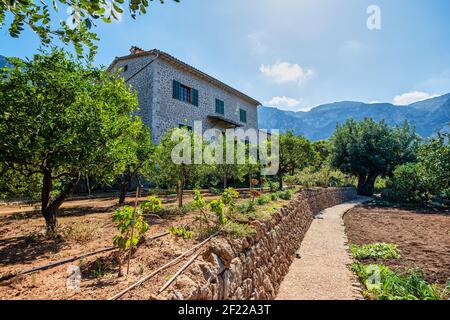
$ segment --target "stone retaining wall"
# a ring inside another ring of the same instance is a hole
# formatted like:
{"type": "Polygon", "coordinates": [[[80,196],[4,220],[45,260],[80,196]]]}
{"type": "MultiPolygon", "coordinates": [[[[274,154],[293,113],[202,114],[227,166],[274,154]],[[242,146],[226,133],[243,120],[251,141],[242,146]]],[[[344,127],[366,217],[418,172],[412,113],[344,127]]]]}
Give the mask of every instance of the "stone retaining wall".
{"type": "Polygon", "coordinates": [[[272,219],[264,222],[258,221],[252,222],[257,231],[256,235],[242,239],[214,238],[205,252],[189,269],[185,274],[179,277],[168,294],[167,299],[184,299],[197,300],[201,299],[218,300],[235,299],[240,300],[255,299],[262,300],[275,298],[279,286],[287,272],[304,237],[312,222],[314,216],[324,209],[354,199],[357,191],[353,188],[329,188],[327,189],[319,189],[305,190],[295,194],[290,202],[274,214],[272,219]]]}

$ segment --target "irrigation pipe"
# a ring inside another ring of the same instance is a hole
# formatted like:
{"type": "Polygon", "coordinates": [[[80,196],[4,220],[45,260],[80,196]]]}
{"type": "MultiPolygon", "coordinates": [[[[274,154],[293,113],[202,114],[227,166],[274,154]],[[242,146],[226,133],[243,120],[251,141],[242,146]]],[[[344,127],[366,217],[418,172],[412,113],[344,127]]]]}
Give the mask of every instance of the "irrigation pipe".
{"type": "Polygon", "coordinates": [[[159,290],[158,293],[159,294],[165,290],[185,269],[189,267],[200,254],[201,252],[201,250],[199,250],[196,254],[173,275],[159,290]]]}
{"type": "MultiPolygon", "coordinates": [[[[75,256],[76,257],[69,258],[55,262],[45,265],[36,267],[22,271],[10,273],[0,276],[0,281],[3,281],[11,279],[17,276],[23,275],[31,273],[42,270],[44,270],[58,266],[78,260],[84,258],[102,253],[117,250],[117,247],[107,247],[109,248],[104,248],[96,251],[75,256]]],[[[154,240],[169,234],[169,232],[165,232],[158,235],[149,238],[149,240],[154,240]]]]}
{"type": "Polygon", "coordinates": [[[170,261],[164,265],[160,267],[146,276],[142,278],[138,281],[132,285],[128,287],[112,297],[107,300],[116,300],[131,290],[137,287],[157,274],[175,264],[183,258],[204,245],[221,232],[221,230],[212,235],[202,242],[181,254],[176,258],[170,261]]]}

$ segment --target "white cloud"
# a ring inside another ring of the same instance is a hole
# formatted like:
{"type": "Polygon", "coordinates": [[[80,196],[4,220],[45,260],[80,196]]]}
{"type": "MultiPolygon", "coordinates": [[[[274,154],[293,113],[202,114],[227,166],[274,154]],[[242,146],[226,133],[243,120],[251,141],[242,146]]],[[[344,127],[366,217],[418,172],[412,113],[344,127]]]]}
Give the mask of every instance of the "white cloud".
{"type": "Polygon", "coordinates": [[[265,100],[264,105],[274,107],[276,107],[283,110],[292,111],[298,111],[304,109],[300,107],[299,107],[302,102],[302,100],[298,100],[293,98],[291,98],[284,96],[275,96],[277,97],[273,97],[270,101],[266,101],[265,100]]]}
{"type": "Polygon", "coordinates": [[[411,92],[405,93],[404,94],[396,96],[394,99],[393,103],[396,105],[407,105],[420,101],[426,100],[432,98],[439,96],[435,94],[432,94],[434,95],[425,92],[415,91],[411,92]]]}
{"type": "Polygon", "coordinates": [[[303,69],[300,65],[296,64],[292,64],[285,62],[278,62],[272,65],[261,65],[259,69],[264,75],[268,77],[273,79],[276,83],[280,84],[292,82],[296,83],[300,85],[304,83],[307,79],[311,78],[314,74],[313,70],[309,69],[303,69]]]}

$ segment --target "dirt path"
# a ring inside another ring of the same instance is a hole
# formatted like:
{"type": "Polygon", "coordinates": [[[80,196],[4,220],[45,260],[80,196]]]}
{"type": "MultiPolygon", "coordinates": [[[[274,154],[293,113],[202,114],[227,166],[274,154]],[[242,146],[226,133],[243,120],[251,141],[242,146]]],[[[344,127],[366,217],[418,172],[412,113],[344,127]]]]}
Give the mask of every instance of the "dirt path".
{"type": "Polygon", "coordinates": [[[342,217],[345,212],[368,199],[361,197],[354,201],[349,202],[326,209],[314,220],[303,241],[299,250],[300,258],[295,259],[280,287],[276,300],[347,300],[362,299],[357,281],[347,266],[352,263],[348,250],[347,239],[342,217]]]}

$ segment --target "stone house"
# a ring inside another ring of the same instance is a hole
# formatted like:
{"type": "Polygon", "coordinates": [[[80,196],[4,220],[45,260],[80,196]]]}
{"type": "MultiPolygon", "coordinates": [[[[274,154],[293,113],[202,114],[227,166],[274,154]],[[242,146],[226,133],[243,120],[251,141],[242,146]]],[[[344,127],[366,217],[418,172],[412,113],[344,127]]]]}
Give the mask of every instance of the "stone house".
{"type": "Polygon", "coordinates": [[[120,70],[127,83],[131,84],[133,88],[137,91],[140,108],[139,114],[147,126],[151,129],[153,142],[158,143],[166,130],[176,127],[184,127],[192,128],[195,121],[202,121],[203,130],[214,128],[222,130],[239,127],[245,130],[251,128],[258,129],[257,108],[261,103],[234,88],[183,62],[168,54],[157,49],[146,51],[136,47],[132,47],[129,55],[115,58],[108,70],[120,70]]]}

